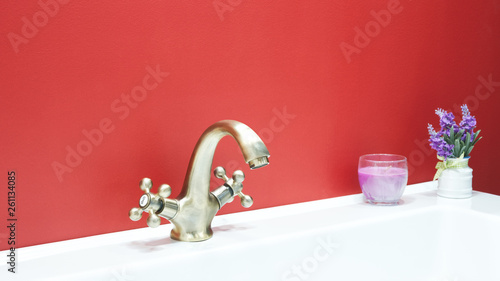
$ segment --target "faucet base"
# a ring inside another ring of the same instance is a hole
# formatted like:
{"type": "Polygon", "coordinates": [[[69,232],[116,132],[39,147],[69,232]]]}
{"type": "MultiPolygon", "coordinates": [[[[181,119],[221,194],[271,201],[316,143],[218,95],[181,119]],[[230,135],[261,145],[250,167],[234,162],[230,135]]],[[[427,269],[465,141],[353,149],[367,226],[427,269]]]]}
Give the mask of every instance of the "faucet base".
{"type": "Polygon", "coordinates": [[[179,232],[175,227],[171,232],[170,237],[175,240],[189,242],[197,242],[204,241],[209,239],[213,236],[213,232],[211,228],[210,227],[206,229],[207,230],[196,232],[179,232]]]}

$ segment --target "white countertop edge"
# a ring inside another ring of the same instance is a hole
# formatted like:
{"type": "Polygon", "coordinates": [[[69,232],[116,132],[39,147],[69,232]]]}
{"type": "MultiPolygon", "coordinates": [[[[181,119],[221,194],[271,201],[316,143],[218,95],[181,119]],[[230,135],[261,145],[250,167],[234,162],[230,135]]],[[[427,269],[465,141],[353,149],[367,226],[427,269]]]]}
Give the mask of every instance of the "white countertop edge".
{"type": "MultiPolygon", "coordinates": [[[[167,237],[172,227],[171,224],[165,224],[153,229],[147,227],[92,236],[38,245],[16,249],[20,258],[20,262],[33,259],[41,258],[45,258],[67,252],[80,250],[92,245],[95,247],[121,243],[129,241],[135,237],[138,239],[157,239],[163,237],[167,237]]],[[[352,205],[358,205],[362,207],[373,207],[363,203],[363,194],[357,194],[293,204],[229,214],[219,215],[215,217],[212,226],[214,227],[232,224],[249,222],[299,214],[352,205]]],[[[403,204],[402,208],[409,209],[415,209],[427,206],[431,206],[436,205],[436,201],[440,199],[435,193],[437,186],[437,181],[432,182],[425,182],[407,186],[402,199],[405,200],[405,197],[411,200],[415,200],[414,195],[418,195],[419,204],[403,204]]],[[[382,207],[372,206],[385,213],[392,212],[391,207],[382,207]]],[[[475,192],[476,197],[486,197],[494,195],[479,192],[475,192]]],[[[455,200],[451,199],[449,204],[463,204],[463,199],[455,200]]],[[[2,256],[7,254],[8,250],[1,251],[2,256]]],[[[493,209],[500,215],[500,210],[493,209]]]]}

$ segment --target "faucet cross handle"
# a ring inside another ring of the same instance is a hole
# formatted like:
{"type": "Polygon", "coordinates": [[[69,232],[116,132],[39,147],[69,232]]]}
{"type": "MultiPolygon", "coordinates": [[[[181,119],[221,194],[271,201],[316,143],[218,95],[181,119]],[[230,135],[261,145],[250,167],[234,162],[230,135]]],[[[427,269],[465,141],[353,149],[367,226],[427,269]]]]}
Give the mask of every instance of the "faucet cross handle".
{"type": "Polygon", "coordinates": [[[161,218],[157,215],[162,212],[164,208],[165,204],[165,200],[171,193],[171,187],[166,184],[161,185],[159,188],[158,194],[151,193],[150,191],[152,187],[152,181],[148,178],[143,178],[140,183],[140,187],[145,193],[140,197],[139,204],[140,208],[132,208],[129,212],[129,218],[134,221],[141,220],[143,212],[149,213],[149,216],[147,220],[147,226],[154,228],[159,226],[161,222],[161,218]]]}
{"type": "Polygon", "coordinates": [[[241,201],[241,205],[246,208],[250,207],[253,203],[253,199],[251,196],[243,194],[242,190],[243,188],[242,182],[244,181],[245,177],[244,173],[240,169],[233,172],[232,178],[227,178],[226,172],[224,168],[220,166],[214,169],[214,175],[218,178],[225,180],[225,185],[231,188],[234,195],[238,195],[241,201]]]}

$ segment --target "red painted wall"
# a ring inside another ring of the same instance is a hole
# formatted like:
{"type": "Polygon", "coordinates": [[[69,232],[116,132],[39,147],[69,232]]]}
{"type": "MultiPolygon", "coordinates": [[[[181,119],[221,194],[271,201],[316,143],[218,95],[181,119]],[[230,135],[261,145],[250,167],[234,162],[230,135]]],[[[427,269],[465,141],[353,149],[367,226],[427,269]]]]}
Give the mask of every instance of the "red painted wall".
{"type": "MultiPolygon", "coordinates": [[[[175,197],[180,191],[191,152],[201,133],[211,124],[224,118],[243,121],[258,132],[267,144],[272,156],[268,167],[251,172],[246,166],[235,142],[229,138],[222,139],[213,165],[224,165],[231,172],[239,166],[246,172],[245,191],[254,197],[254,209],[356,193],[360,192],[357,180],[357,159],[362,154],[380,152],[403,154],[409,158],[411,183],[432,180],[436,154],[427,147],[427,123],[439,124],[434,108],[452,109],[467,102],[485,136],[473,152],[470,164],[474,170],[474,189],[499,194],[498,166],[495,161],[499,159],[497,115],[500,96],[500,3],[496,0],[478,2],[389,0],[385,1],[271,1],[211,0],[194,3],[187,1],[41,1],[2,1],[0,5],[0,87],[1,91],[0,210],[2,226],[7,220],[7,171],[16,170],[17,246],[26,246],[146,226],[145,219],[134,223],[128,219],[128,210],[137,205],[141,192],[137,184],[142,177],[153,178],[155,192],[161,183],[171,184],[175,197]]],[[[236,203],[225,206],[219,213],[239,212],[245,209],[236,203]]],[[[8,235],[4,226],[0,234],[0,249],[6,249],[8,235]]]]}

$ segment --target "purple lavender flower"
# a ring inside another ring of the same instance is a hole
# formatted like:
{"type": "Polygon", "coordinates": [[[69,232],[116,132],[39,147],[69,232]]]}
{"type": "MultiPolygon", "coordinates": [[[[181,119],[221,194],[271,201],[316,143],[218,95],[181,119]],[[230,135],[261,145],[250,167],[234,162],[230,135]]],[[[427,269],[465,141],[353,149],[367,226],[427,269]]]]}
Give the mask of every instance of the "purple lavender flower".
{"type": "Polygon", "coordinates": [[[445,141],[441,152],[446,161],[448,157],[452,157],[453,159],[453,155],[454,145],[452,144],[447,144],[445,141]]]}
{"type": "Polygon", "coordinates": [[[461,106],[462,112],[462,119],[459,125],[456,124],[454,120],[454,115],[440,108],[438,108],[435,112],[440,118],[440,128],[439,132],[436,132],[431,124],[428,124],[428,131],[430,136],[429,141],[431,148],[437,151],[437,155],[447,160],[447,158],[457,158],[464,154],[464,157],[469,157],[470,153],[474,146],[482,137],[477,138],[480,130],[475,133],[474,132],[476,125],[476,121],[475,117],[470,115],[469,108],[465,104],[461,106]],[[467,140],[468,133],[470,136],[470,140],[467,140]]]}
{"type": "Polygon", "coordinates": [[[465,104],[461,106],[462,112],[462,119],[459,125],[460,126],[459,128],[464,130],[464,134],[461,138],[464,142],[466,137],[467,132],[469,132],[471,136],[471,140],[472,142],[473,134],[473,130],[476,126],[476,120],[474,116],[471,116],[468,108],[466,104],[465,104]]]}
{"type": "Polygon", "coordinates": [[[434,129],[432,125],[428,123],[428,131],[430,136],[434,136],[437,135],[437,134],[434,129]]]}
{"type": "Polygon", "coordinates": [[[440,124],[441,128],[440,132],[445,133],[449,136],[450,134],[450,130],[453,129],[455,133],[459,131],[459,127],[456,124],[454,120],[454,116],[452,112],[448,112],[440,108],[438,108],[435,112],[440,118],[440,124]]]}
{"type": "Polygon", "coordinates": [[[438,132],[436,132],[431,124],[428,124],[428,130],[430,137],[429,141],[432,149],[436,150],[438,155],[443,157],[446,159],[451,156],[453,155],[454,144],[447,144],[445,140],[442,137],[443,133],[442,131],[438,132]]]}

